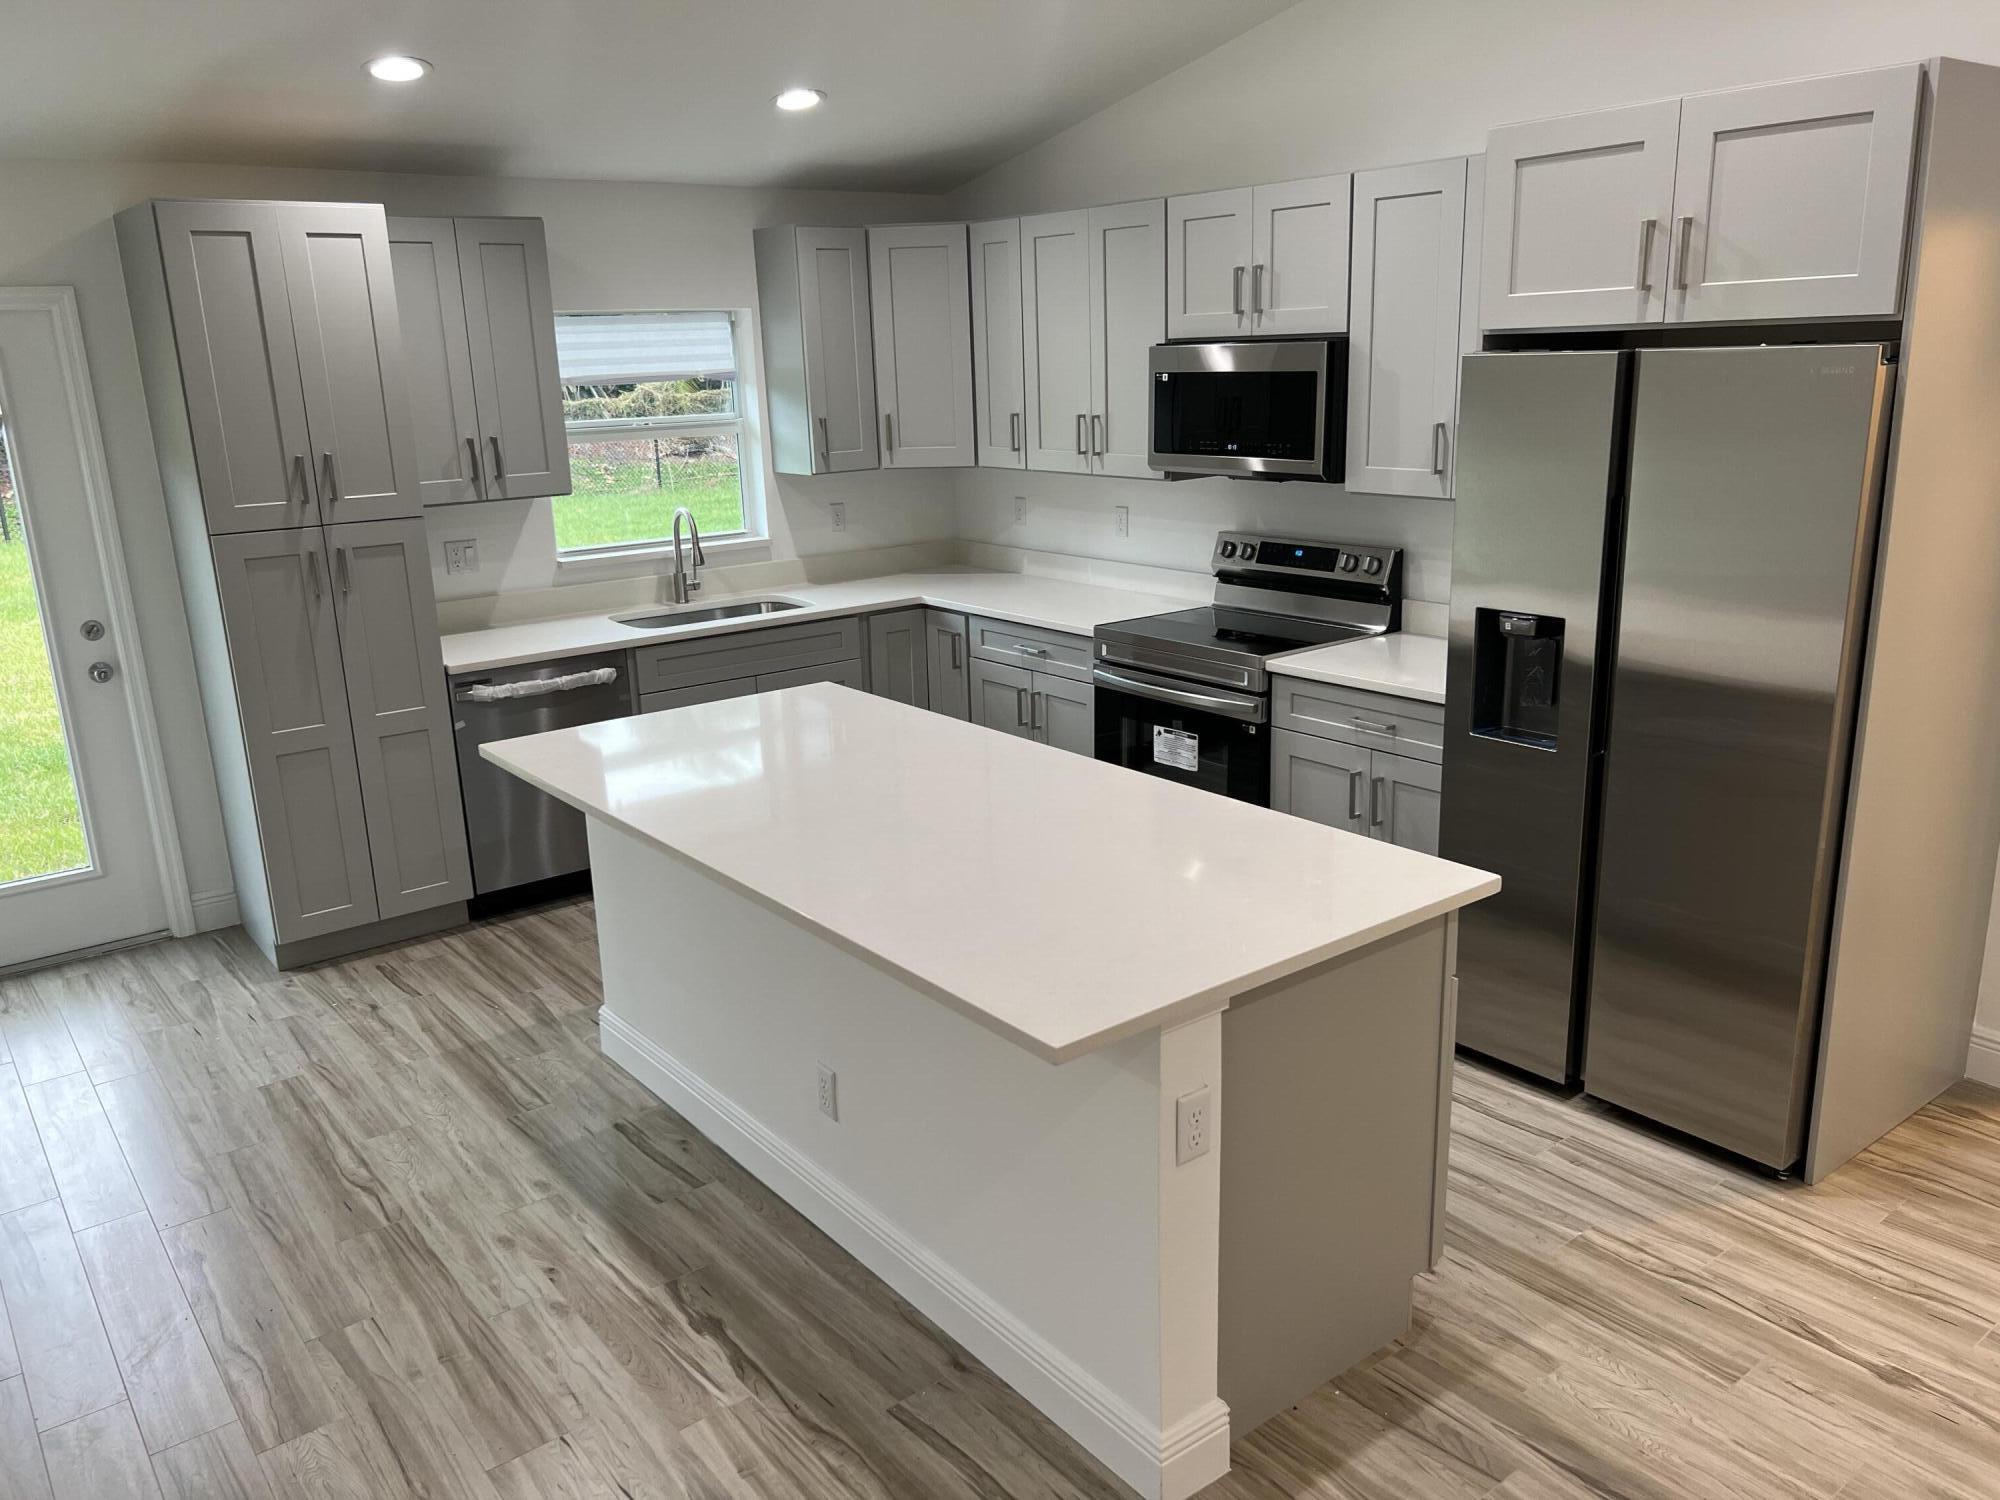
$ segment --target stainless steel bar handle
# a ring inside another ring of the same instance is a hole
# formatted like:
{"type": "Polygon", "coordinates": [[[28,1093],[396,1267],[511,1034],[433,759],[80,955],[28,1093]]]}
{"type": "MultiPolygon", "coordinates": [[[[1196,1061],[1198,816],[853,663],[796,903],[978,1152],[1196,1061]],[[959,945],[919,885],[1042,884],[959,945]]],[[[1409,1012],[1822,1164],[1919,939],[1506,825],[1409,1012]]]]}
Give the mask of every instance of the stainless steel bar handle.
{"type": "Polygon", "coordinates": [[[820,451],[823,464],[827,467],[831,468],[830,439],[828,420],[824,415],[816,418],[820,439],[820,451]]]}
{"type": "Polygon", "coordinates": [[[962,655],[963,639],[958,633],[952,633],[949,638],[951,642],[951,666],[955,669],[961,669],[963,665],[962,655]]]}
{"type": "Polygon", "coordinates": [[[1636,290],[1649,294],[1653,289],[1651,273],[1651,260],[1658,224],[1657,217],[1642,218],[1636,290]]]}
{"type": "Polygon", "coordinates": [[[1010,433],[1011,451],[1020,453],[1022,445],[1021,426],[1022,414],[1014,411],[1010,416],[1010,433]]]}
{"type": "Polygon", "coordinates": [[[1090,421],[1093,454],[1101,457],[1105,452],[1105,419],[1099,414],[1092,414],[1090,421]]]}
{"type": "Polygon", "coordinates": [[[1029,726],[1028,709],[1027,705],[1028,691],[1027,687],[1017,687],[1017,726],[1029,726]]]}
{"type": "Polygon", "coordinates": [[[1015,647],[1018,654],[1042,658],[1047,657],[1049,648],[1025,644],[1020,644],[1015,647]]]}
{"type": "Polygon", "coordinates": [[[1043,694],[1039,692],[1030,692],[1030,708],[1029,727],[1032,733],[1038,733],[1041,728],[1042,704],[1043,694]]]}
{"type": "Polygon", "coordinates": [[[467,449],[469,464],[469,476],[476,487],[480,482],[480,465],[478,445],[475,437],[467,434],[463,439],[467,449]]]}
{"type": "Polygon", "coordinates": [[[1350,723],[1356,727],[1365,731],[1385,735],[1394,736],[1398,728],[1395,721],[1380,721],[1357,716],[1350,716],[1350,723]]]}
{"type": "Polygon", "coordinates": [[[1359,797],[1359,787],[1364,778],[1363,771],[1350,769],[1348,773],[1349,777],[1348,819],[1355,821],[1360,820],[1359,797]]]}
{"type": "Polygon", "coordinates": [[[337,478],[334,455],[331,450],[322,450],[322,464],[328,487],[328,497],[330,501],[337,501],[341,499],[337,478]]]}
{"type": "Polygon", "coordinates": [[[892,454],[894,449],[892,419],[891,413],[884,411],[883,416],[883,445],[885,454],[892,454]]]}
{"type": "Polygon", "coordinates": [[[1076,451],[1079,456],[1088,456],[1088,447],[1086,435],[1086,414],[1078,413],[1076,419],[1076,451]]]}
{"type": "Polygon", "coordinates": [[[1245,311],[1243,298],[1245,267],[1238,264],[1233,270],[1233,285],[1232,296],[1233,312],[1236,317],[1241,318],[1245,311]]]}
{"type": "Polygon", "coordinates": [[[504,480],[507,476],[507,471],[501,446],[500,440],[497,434],[493,434],[488,436],[493,456],[493,466],[496,479],[504,480]]]}
{"type": "Polygon", "coordinates": [[[348,548],[344,545],[336,547],[336,572],[339,590],[344,597],[350,593],[350,581],[348,555],[348,548]]]}
{"type": "Polygon", "coordinates": [[[1442,476],[1446,469],[1446,446],[1447,424],[1441,420],[1433,425],[1432,464],[1431,471],[1434,476],[1442,476]]]}
{"type": "Polygon", "coordinates": [[[1384,777],[1372,777],[1370,784],[1370,827],[1382,827],[1383,820],[1381,806],[1384,777]]]}
{"type": "Polygon", "coordinates": [[[1251,312],[1253,317],[1261,317],[1264,310],[1263,293],[1265,274],[1265,267],[1263,263],[1253,264],[1251,279],[1251,312]]]}
{"type": "Polygon", "coordinates": [[[314,597],[318,598],[323,597],[324,589],[320,569],[318,548],[308,548],[306,555],[307,571],[312,584],[314,597]]]}
{"type": "Polygon", "coordinates": [[[1203,709],[1247,722],[1261,722],[1265,716],[1265,707],[1261,700],[1243,696],[1209,694],[1135,678],[1105,666],[1098,666],[1093,671],[1093,681],[1100,685],[1149,699],[1203,709]]]}
{"type": "Polygon", "coordinates": [[[293,464],[296,472],[299,494],[302,499],[310,499],[311,487],[307,471],[306,458],[303,453],[294,453],[293,464]]]}
{"type": "Polygon", "coordinates": [[[1684,215],[1677,220],[1677,248],[1674,285],[1676,290],[1687,290],[1689,286],[1689,271],[1688,264],[1691,236],[1694,220],[1693,215],[1684,215]]]}

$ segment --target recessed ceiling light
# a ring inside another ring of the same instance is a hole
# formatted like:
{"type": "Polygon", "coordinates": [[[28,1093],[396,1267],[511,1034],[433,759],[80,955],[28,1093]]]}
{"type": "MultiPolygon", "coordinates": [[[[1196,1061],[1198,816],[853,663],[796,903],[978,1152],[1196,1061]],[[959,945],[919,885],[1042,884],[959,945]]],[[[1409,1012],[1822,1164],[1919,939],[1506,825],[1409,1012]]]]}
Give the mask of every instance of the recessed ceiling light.
{"type": "Polygon", "coordinates": [[[404,83],[416,81],[432,71],[432,65],[425,60],[409,56],[392,54],[375,58],[367,64],[367,71],[377,80],[395,83],[404,83]]]}
{"type": "Polygon", "coordinates": [[[808,111],[823,102],[826,96],[824,92],[814,88],[796,87],[785,90],[777,95],[774,102],[778,109],[789,112],[808,111]]]}

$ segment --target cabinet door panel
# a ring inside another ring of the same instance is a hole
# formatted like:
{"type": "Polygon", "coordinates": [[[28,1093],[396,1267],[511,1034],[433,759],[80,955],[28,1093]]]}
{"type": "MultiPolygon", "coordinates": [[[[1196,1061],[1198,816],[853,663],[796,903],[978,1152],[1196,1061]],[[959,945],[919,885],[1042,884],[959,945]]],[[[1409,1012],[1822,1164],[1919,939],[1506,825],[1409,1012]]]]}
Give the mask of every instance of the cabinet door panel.
{"type": "Polygon", "coordinates": [[[479,483],[479,429],[453,220],[446,218],[389,218],[387,227],[410,398],[414,462],[420,501],[425,505],[474,501],[484,498],[479,483]]]}
{"type": "Polygon", "coordinates": [[[1350,832],[1366,833],[1368,816],[1365,784],[1369,775],[1371,752],[1363,748],[1282,729],[1272,731],[1271,805],[1275,809],[1350,832]]]}
{"type": "Polygon", "coordinates": [[[964,224],[891,226],[868,231],[877,397],[883,432],[883,467],[960,467],[973,465],[975,451],[967,237],[964,224]]]}
{"type": "Polygon", "coordinates": [[[567,494],[572,486],[564,426],[545,236],[539,219],[457,219],[454,226],[472,369],[486,494],[491,498],[523,498],[567,494]]]}
{"type": "Polygon", "coordinates": [[[364,521],[416,515],[420,509],[396,296],[383,214],[373,205],[291,204],[281,206],[286,278],[324,521],[364,521]]]}
{"type": "Polygon", "coordinates": [[[436,628],[424,522],[413,519],[329,527],[341,645],[379,908],[384,918],[470,898],[471,880],[448,694],[436,628]]]}
{"type": "Polygon", "coordinates": [[[969,718],[969,685],[967,671],[968,645],[966,619],[960,615],[932,610],[926,612],[928,702],[931,710],[959,719],[969,718]]]}
{"type": "Polygon", "coordinates": [[[1090,466],[1085,430],[1091,401],[1090,268],[1088,215],[1083,210],[1024,218],[1021,222],[1022,252],[1027,468],[1086,473],[1090,466]]]}
{"type": "Polygon", "coordinates": [[[929,706],[928,678],[929,650],[926,610],[919,608],[874,615],[867,620],[869,664],[869,692],[920,708],[929,706]]]}
{"type": "Polygon", "coordinates": [[[814,421],[814,472],[831,472],[870,469],[880,465],[873,347],[868,289],[866,230],[804,228],[797,230],[801,320],[808,406],[814,421]]]}
{"type": "Polygon", "coordinates": [[[1088,757],[1094,756],[1095,746],[1094,719],[1094,689],[1090,683],[1080,683],[1047,674],[1037,673],[1033,675],[1031,718],[1035,727],[1034,737],[1044,743],[1088,757]]]}
{"type": "Polygon", "coordinates": [[[1034,674],[1022,669],[991,662],[975,657],[969,660],[970,719],[983,727],[1025,738],[1032,738],[1030,697],[1034,684],[1034,674]]]}
{"type": "Polygon", "coordinates": [[[860,661],[848,661],[775,673],[760,674],[756,679],[756,690],[760,693],[776,691],[786,688],[819,683],[832,683],[859,690],[863,689],[863,676],[860,661]]]}
{"type": "Polygon", "coordinates": [[[1438,853],[1442,766],[1375,750],[1370,753],[1370,836],[1433,856],[1438,853]]]}
{"type": "Polygon", "coordinates": [[[1092,399],[1090,440],[1092,472],[1136,478],[1162,478],[1147,462],[1151,397],[1150,349],[1164,339],[1164,203],[1158,199],[1089,210],[1092,399]]]}
{"type": "Polygon", "coordinates": [[[1492,329],[1638,324],[1661,321],[1666,311],[1667,259],[1681,103],[1678,99],[1496,129],[1489,135],[1482,265],[1482,327],[1492,329]]]}
{"type": "Polygon", "coordinates": [[[1344,332],[1349,327],[1350,203],[1352,180],[1346,173],[1255,188],[1253,196],[1253,237],[1250,294],[1254,331],[1260,335],[1291,335],[1344,332]]]}
{"type": "Polygon", "coordinates": [[[279,211],[276,205],[251,203],[161,202],[154,209],[195,456],[209,530],[218,533],[302,526],[319,520],[318,496],[308,456],[310,445],[295,336],[289,312],[279,211]]]}
{"type": "Polygon", "coordinates": [[[976,423],[977,461],[982,466],[1017,469],[1026,465],[1021,250],[1021,224],[1017,218],[970,225],[970,282],[976,423]]]}
{"type": "Polygon", "coordinates": [[[1682,104],[1675,202],[1674,265],[1668,319],[1682,321],[1896,316],[1900,307],[1906,223],[1912,177],[1921,67],[1915,65],[1688,97],[1682,104]]]}
{"type": "Polygon", "coordinates": [[[1250,331],[1249,269],[1253,258],[1252,189],[1238,188],[1177,197],[1166,200],[1167,292],[1166,336],[1172,338],[1225,338],[1250,331]]]}
{"type": "MultiPolygon", "coordinates": [[[[218,536],[211,541],[238,702],[266,879],[278,940],[294,941],[374,921],[378,910],[332,593],[334,587],[322,531],[316,527],[218,536]]],[[[256,871],[238,871],[238,879],[257,879],[256,871]]]]}
{"type": "Polygon", "coordinates": [[[1358,174],[1354,191],[1354,293],[1350,350],[1346,485],[1350,491],[1443,498],[1449,495],[1450,455],[1455,433],[1466,164],[1460,159],[1358,174]]]}

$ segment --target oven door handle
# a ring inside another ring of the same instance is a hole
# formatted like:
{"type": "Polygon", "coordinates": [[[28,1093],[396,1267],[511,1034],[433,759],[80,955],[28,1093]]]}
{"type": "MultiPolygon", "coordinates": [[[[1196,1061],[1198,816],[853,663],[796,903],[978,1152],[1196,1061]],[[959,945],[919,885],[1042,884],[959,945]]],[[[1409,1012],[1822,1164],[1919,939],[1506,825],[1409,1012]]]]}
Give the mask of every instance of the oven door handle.
{"type": "Polygon", "coordinates": [[[1093,669],[1093,681],[1098,685],[1148,699],[1193,708],[1250,723],[1262,722],[1268,713],[1264,699],[1245,695],[1196,691],[1172,685],[1155,678],[1134,676],[1100,665],[1093,669]]]}

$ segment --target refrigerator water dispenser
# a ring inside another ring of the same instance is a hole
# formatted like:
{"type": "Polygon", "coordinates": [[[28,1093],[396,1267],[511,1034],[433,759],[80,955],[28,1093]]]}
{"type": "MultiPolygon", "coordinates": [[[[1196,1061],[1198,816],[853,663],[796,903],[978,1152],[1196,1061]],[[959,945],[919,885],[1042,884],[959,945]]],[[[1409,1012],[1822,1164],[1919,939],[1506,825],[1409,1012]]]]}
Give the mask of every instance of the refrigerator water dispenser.
{"type": "Polygon", "coordinates": [[[1557,748],[1560,674],[1564,640],[1564,619],[1482,607],[1476,611],[1473,696],[1470,730],[1473,734],[1551,750],[1557,748]]]}

